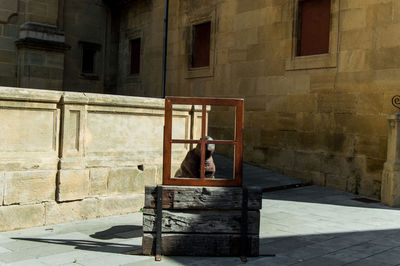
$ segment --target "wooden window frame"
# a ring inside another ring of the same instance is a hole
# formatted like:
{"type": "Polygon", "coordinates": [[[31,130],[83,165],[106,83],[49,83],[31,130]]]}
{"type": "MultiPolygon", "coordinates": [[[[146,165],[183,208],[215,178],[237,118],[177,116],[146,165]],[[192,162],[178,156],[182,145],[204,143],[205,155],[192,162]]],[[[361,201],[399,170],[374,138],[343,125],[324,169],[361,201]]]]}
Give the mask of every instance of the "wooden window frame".
{"type": "Polygon", "coordinates": [[[331,0],[330,28],[329,37],[329,52],[325,54],[320,54],[301,56],[297,56],[298,43],[299,19],[298,12],[299,14],[299,2],[304,0],[294,0],[290,2],[289,7],[292,14],[292,23],[288,23],[289,27],[290,27],[289,31],[292,32],[292,46],[291,53],[290,57],[286,59],[286,71],[297,70],[317,69],[324,68],[333,68],[337,67],[338,48],[339,28],[340,15],[339,4],[340,0],[331,0]]]}
{"type": "Polygon", "coordinates": [[[174,97],[166,97],[165,102],[164,146],[163,149],[163,185],[176,185],[199,186],[217,186],[234,187],[242,185],[242,165],[243,161],[242,157],[243,149],[243,132],[244,110],[244,99],[238,99],[206,98],[174,97]],[[213,179],[205,178],[205,173],[204,169],[205,165],[205,144],[230,144],[235,146],[234,159],[234,179],[213,179]],[[201,139],[199,140],[172,139],[172,117],[173,105],[202,105],[201,139]],[[201,144],[201,149],[200,178],[171,178],[171,151],[173,143],[188,144],[201,144]],[[206,136],[207,106],[233,106],[236,108],[235,117],[235,135],[234,140],[206,140],[206,136]]]}

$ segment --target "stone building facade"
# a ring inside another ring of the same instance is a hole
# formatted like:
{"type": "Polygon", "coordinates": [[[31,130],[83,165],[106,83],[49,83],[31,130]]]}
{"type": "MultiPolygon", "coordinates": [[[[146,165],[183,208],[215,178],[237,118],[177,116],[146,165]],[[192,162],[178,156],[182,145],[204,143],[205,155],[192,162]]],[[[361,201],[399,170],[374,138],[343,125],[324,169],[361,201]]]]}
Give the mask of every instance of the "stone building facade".
{"type": "MultiPolygon", "coordinates": [[[[387,115],[396,112],[391,103],[392,95],[399,94],[400,52],[400,0],[171,0],[169,4],[166,95],[182,96],[245,97],[244,160],[318,184],[380,198],[383,166],[386,160],[388,128],[387,115]]],[[[156,97],[161,97],[163,41],[164,0],[2,0],[0,6],[0,85],[156,97]]],[[[220,139],[230,135],[233,125],[223,108],[210,111],[209,127],[210,135],[220,139]]]]}

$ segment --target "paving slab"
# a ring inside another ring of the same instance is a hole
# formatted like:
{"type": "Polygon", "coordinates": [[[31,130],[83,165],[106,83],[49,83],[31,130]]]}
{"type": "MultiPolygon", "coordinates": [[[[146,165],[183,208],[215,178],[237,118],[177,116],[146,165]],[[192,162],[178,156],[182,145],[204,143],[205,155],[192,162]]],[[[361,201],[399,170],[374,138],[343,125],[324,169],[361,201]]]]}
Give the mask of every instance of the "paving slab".
{"type": "MultiPolygon", "coordinates": [[[[304,186],[291,189],[272,191],[263,194],[260,230],[260,257],[248,258],[248,265],[400,265],[400,209],[387,207],[377,203],[367,203],[354,200],[361,196],[320,186],[304,186]]],[[[142,212],[35,228],[0,233],[0,265],[209,265],[243,265],[239,258],[193,257],[163,257],[162,262],[155,262],[153,257],[141,255],[142,212]]],[[[279,187],[283,184],[296,184],[299,180],[277,174],[261,168],[245,165],[245,173],[251,173],[255,177],[247,178],[250,174],[245,174],[244,181],[251,185],[259,185],[265,188],[279,187]]]]}
{"type": "MultiPolygon", "coordinates": [[[[244,163],[243,166],[243,183],[249,186],[257,186],[264,190],[272,189],[277,188],[288,186],[300,186],[305,185],[305,182],[299,179],[291,177],[274,172],[267,169],[256,166],[250,164],[244,163]]],[[[218,154],[214,154],[213,157],[216,167],[216,177],[220,176],[223,177],[232,177],[233,169],[233,161],[229,158],[218,154]]]]}

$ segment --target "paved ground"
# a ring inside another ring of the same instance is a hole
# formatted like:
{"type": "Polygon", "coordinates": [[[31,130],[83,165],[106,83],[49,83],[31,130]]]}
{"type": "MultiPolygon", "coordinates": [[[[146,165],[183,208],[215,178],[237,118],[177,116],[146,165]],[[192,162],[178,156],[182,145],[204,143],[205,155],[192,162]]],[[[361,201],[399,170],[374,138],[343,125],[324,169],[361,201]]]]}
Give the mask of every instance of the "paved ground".
{"type": "MultiPolygon", "coordinates": [[[[273,172],[269,170],[248,164],[243,164],[243,178],[244,184],[251,186],[258,186],[266,190],[276,188],[280,188],[284,186],[288,186],[305,185],[302,181],[298,179],[273,172]]],[[[233,174],[233,161],[226,157],[220,155],[214,154],[213,157],[215,162],[216,168],[216,178],[221,177],[227,178],[231,178],[233,174]],[[231,175],[228,173],[232,173],[231,175]]]]}
{"type": "MultiPolygon", "coordinates": [[[[247,265],[382,265],[400,265],[400,209],[387,208],[377,203],[367,203],[354,200],[360,196],[318,186],[307,186],[298,188],[263,193],[263,207],[261,211],[260,257],[248,259],[247,265]]],[[[162,262],[155,262],[153,257],[134,255],[141,253],[141,229],[142,217],[141,212],[127,215],[117,216],[31,229],[0,233],[0,265],[143,265],[241,265],[239,258],[163,257],[162,262]]],[[[252,185],[254,181],[267,187],[285,185],[285,179],[289,185],[300,182],[292,178],[276,175],[269,171],[252,166],[245,166],[245,177],[252,176],[256,177],[252,182],[244,180],[252,185]]]]}

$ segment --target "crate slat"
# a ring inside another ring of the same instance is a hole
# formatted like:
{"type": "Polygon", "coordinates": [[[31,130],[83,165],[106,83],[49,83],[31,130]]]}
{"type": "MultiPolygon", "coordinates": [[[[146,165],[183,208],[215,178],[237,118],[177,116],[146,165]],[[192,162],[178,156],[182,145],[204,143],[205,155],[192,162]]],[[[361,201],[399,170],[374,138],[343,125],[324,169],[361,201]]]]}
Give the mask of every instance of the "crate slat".
{"type": "MultiPolygon", "coordinates": [[[[241,226],[242,212],[238,210],[214,211],[216,210],[182,210],[178,211],[174,210],[163,210],[162,229],[162,233],[221,233],[240,234],[241,226]]],[[[156,232],[156,217],[154,209],[145,208],[143,211],[143,232],[156,232]]],[[[256,211],[248,211],[248,234],[259,234],[259,228],[260,214],[258,210],[256,211]]]]}

